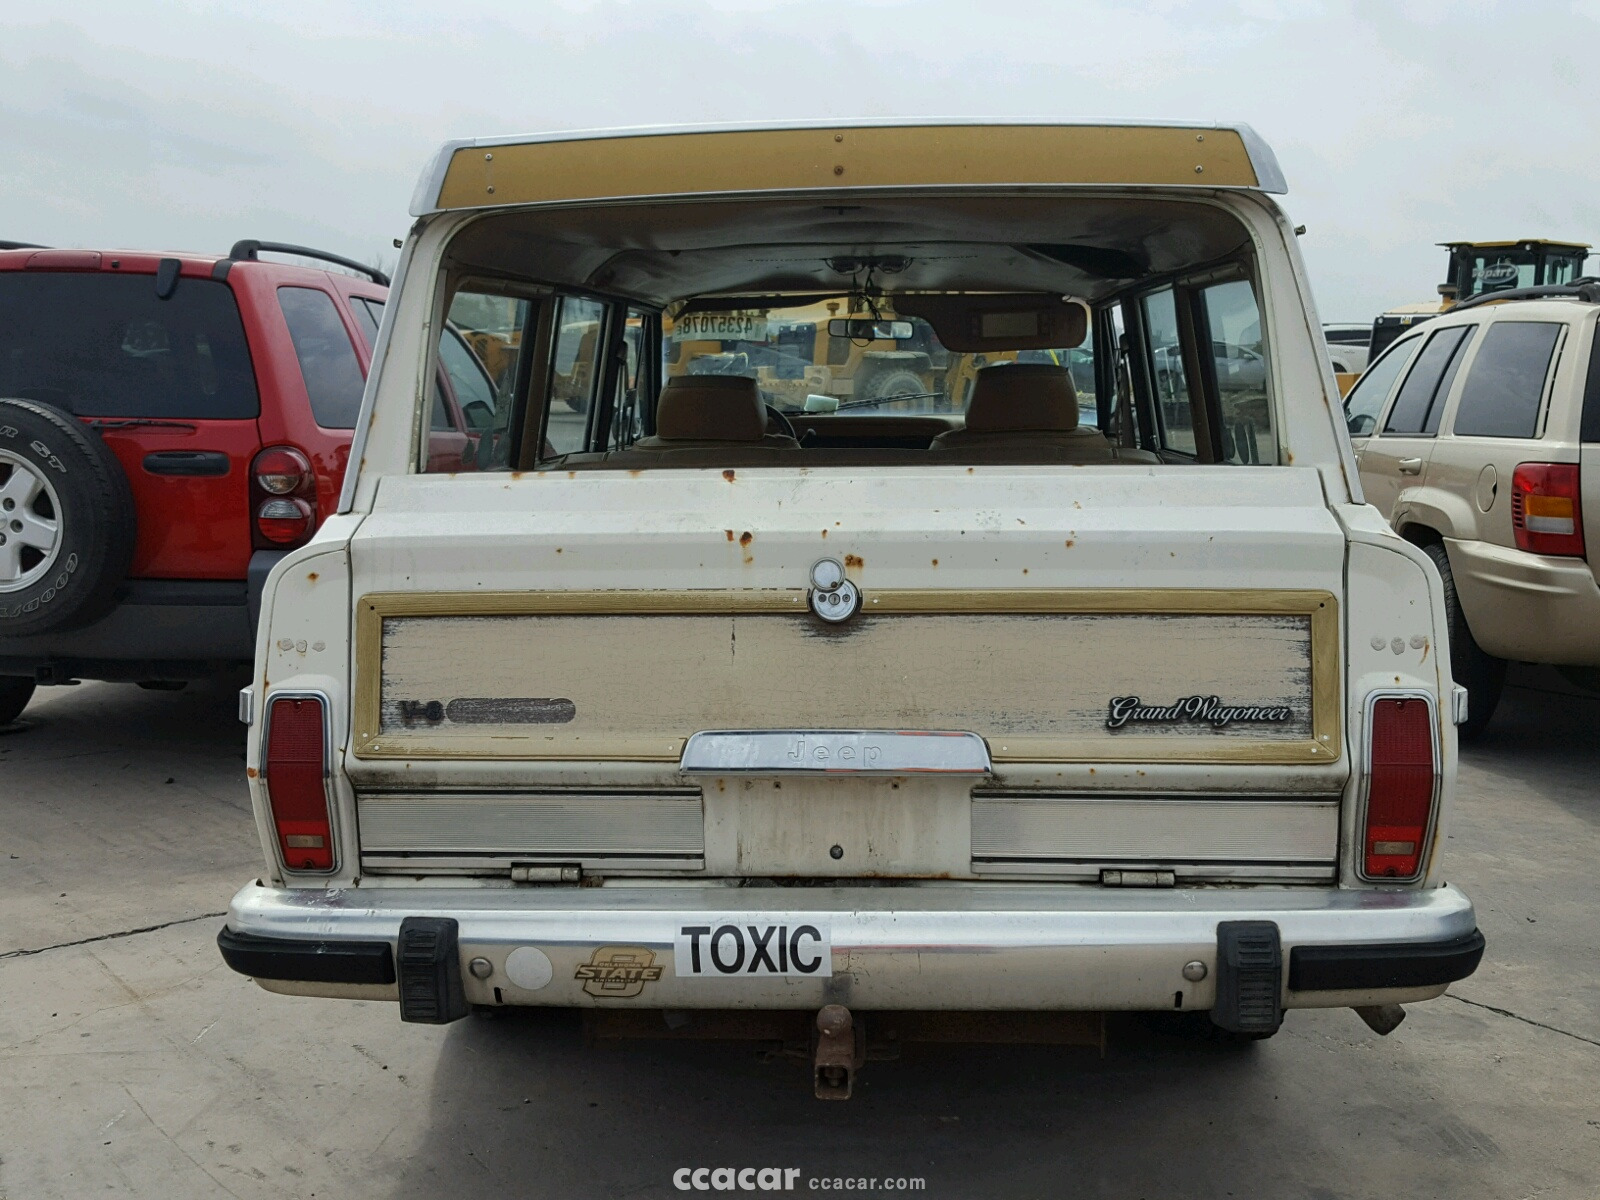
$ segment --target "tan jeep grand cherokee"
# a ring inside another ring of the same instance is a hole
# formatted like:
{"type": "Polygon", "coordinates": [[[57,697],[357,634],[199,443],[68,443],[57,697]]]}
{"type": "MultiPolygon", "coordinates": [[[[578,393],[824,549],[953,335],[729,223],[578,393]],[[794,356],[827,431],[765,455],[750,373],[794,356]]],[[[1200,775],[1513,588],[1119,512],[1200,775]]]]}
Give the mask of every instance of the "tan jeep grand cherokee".
{"type": "Polygon", "coordinates": [[[1489,722],[1501,694],[1507,659],[1557,665],[1576,682],[1593,687],[1600,660],[1600,597],[1594,558],[1585,544],[1582,513],[1600,504],[1600,355],[1594,346],[1600,285],[1593,283],[1518,290],[1468,302],[1400,339],[1369,369],[1347,398],[1346,411],[1367,499],[1386,514],[1394,528],[1432,557],[1445,583],[1454,679],[1469,689],[1469,714],[1461,733],[1475,735],[1489,722]]]}

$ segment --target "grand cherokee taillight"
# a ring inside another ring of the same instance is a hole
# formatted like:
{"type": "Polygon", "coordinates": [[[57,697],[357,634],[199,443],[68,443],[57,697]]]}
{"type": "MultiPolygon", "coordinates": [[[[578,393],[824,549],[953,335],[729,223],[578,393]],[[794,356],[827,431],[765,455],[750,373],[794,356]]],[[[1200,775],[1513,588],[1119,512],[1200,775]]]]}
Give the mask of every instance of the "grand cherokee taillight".
{"type": "Polygon", "coordinates": [[[252,463],[250,475],[251,506],[253,515],[252,540],[256,549],[284,549],[296,547],[308,540],[316,528],[316,478],[307,456],[295,447],[275,446],[260,450],[252,463]]]}
{"type": "Polygon", "coordinates": [[[269,705],[261,772],[282,860],[287,871],[328,872],[334,867],[334,848],[327,786],[329,753],[324,703],[319,696],[300,695],[274,698],[269,705]]]}
{"type": "Polygon", "coordinates": [[[1421,874],[1438,802],[1441,766],[1435,709],[1431,698],[1421,693],[1375,695],[1368,704],[1365,800],[1360,833],[1361,875],[1370,881],[1411,881],[1421,874]]]}
{"type": "Polygon", "coordinates": [[[1512,523],[1517,547],[1535,554],[1583,557],[1585,550],[1580,502],[1580,477],[1578,464],[1546,463],[1521,463],[1514,469],[1511,502],[1512,523]]]}

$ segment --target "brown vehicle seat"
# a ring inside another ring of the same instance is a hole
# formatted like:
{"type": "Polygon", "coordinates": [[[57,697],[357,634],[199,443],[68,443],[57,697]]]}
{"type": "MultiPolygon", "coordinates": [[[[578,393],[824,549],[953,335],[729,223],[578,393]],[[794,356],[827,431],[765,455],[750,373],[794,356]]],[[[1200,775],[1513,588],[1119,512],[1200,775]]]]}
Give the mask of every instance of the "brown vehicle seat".
{"type": "Polygon", "coordinates": [[[720,376],[678,376],[669,380],[661,393],[656,413],[656,434],[639,440],[619,455],[628,459],[647,459],[677,465],[696,465],[687,460],[705,457],[705,465],[754,465],[780,458],[784,451],[799,450],[798,441],[787,436],[767,434],[767,412],[754,377],[720,376]]]}
{"type": "Polygon", "coordinates": [[[973,462],[1016,463],[1108,463],[1118,461],[1159,461],[1148,452],[1115,448],[1098,430],[1080,425],[1077,395],[1067,368],[1047,363],[1004,363],[978,370],[966,411],[966,427],[935,437],[929,452],[973,462]]]}

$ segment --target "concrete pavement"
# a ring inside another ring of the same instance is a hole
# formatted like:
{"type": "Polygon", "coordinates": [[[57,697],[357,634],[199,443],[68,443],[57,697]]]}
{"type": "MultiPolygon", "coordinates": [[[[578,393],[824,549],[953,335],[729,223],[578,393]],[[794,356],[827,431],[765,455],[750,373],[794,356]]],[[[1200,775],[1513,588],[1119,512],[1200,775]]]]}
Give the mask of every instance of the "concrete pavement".
{"type": "Polygon", "coordinates": [[[646,1044],[585,1048],[574,1020],[535,1014],[437,1027],[401,1026],[392,1005],[304,1000],[265,994],[221,965],[213,939],[231,891],[256,873],[259,853],[242,786],[241,736],[225,686],[170,695],[105,684],[42,692],[27,733],[0,736],[0,1113],[0,1200],[116,1194],[159,1197],[669,1196],[678,1167],[799,1167],[798,1192],[813,1178],[922,1177],[927,1196],[1590,1198],[1600,1193],[1600,886],[1599,701],[1573,694],[1548,674],[1521,673],[1484,745],[1467,751],[1447,871],[1474,899],[1490,946],[1482,969],[1380,1040],[1350,1012],[1292,1013],[1278,1038],[1243,1052],[1187,1043],[1121,1023],[1106,1059],[1072,1049],[918,1047],[897,1063],[870,1064],[850,1104],[816,1103],[800,1068],[721,1046],[646,1044]]]}

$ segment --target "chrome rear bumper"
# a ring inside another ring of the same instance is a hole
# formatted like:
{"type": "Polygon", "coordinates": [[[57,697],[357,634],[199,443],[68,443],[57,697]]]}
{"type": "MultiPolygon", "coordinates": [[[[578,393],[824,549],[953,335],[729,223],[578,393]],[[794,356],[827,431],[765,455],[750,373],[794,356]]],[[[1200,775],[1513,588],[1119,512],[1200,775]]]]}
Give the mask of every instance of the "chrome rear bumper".
{"type": "Polygon", "coordinates": [[[1291,888],[1127,890],[1071,886],[938,883],[899,887],[763,888],[704,885],[442,889],[437,888],[279,889],[250,884],[235,896],[221,941],[230,965],[278,992],[399,998],[392,958],[405,917],[456,922],[461,983],[468,1003],[665,1008],[816,1008],[832,1002],[863,1009],[1187,1010],[1212,1008],[1216,997],[1219,922],[1272,922],[1282,946],[1282,1007],[1323,1007],[1427,999],[1475,969],[1483,948],[1471,902],[1453,886],[1412,892],[1291,888]],[[722,926],[797,929],[809,926],[831,939],[830,975],[680,975],[674,958],[682,929],[722,926]],[[594,971],[605,963],[631,963],[631,973],[594,971]]]}

